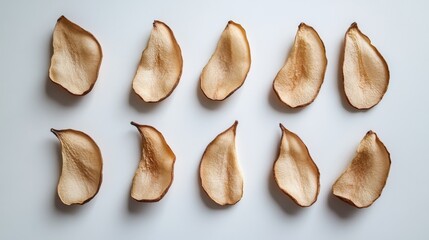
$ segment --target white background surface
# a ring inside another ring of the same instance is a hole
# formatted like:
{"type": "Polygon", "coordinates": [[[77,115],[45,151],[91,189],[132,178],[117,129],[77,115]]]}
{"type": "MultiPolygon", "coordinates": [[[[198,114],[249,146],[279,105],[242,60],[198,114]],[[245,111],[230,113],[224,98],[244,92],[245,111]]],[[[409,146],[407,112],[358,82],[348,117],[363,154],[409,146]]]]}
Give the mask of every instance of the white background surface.
{"type": "Polygon", "coordinates": [[[159,239],[163,238],[194,239],[427,239],[429,235],[427,220],[429,209],[428,112],[429,18],[427,1],[299,1],[263,1],[252,3],[244,1],[132,1],[2,1],[0,8],[0,107],[0,239],[159,239]],[[379,105],[366,112],[354,112],[343,99],[339,86],[339,57],[345,31],[354,20],[367,35],[389,63],[391,79],[388,91],[379,105]],[[57,18],[62,14],[94,34],[102,45],[104,56],[98,80],[92,92],[83,97],[74,97],[50,82],[47,75],[51,56],[51,37],[57,18]],[[280,104],[271,89],[273,79],[282,65],[293,42],[297,27],[302,21],[314,27],[326,45],[328,64],[325,81],[315,102],[302,110],[292,111],[280,104]],[[89,134],[100,146],[104,159],[104,178],[99,194],[85,206],[65,207],[56,198],[56,188],[60,165],[59,144],[50,127],[79,129],[89,134]],[[164,21],[172,28],[182,49],[184,65],[181,81],[171,96],[159,104],[145,104],[131,92],[131,83],[142,51],[146,45],[155,18],[164,21]],[[331,185],[351,160],[360,140],[370,128],[377,133],[392,155],[392,165],[387,184],[380,199],[371,208],[357,210],[331,196],[331,185]],[[211,55],[226,24],[230,19],[242,24],[247,31],[252,53],[252,66],[244,86],[224,102],[214,103],[207,100],[198,89],[199,74],[211,55]],[[239,122],[237,141],[239,158],[245,177],[244,197],[236,206],[219,209],[201,192],[198,181],[198,165],[206,145],[219,133],[231,125],[236,118],[239,122]],[[278,126],[280,122],[300,136],[307,145],[321,172],[321,191],[317,202],[310,208],[301,209],[280,192],[272,180],[271,170],[281,133],[278,126]],[[137,130],[129,124],[131,120],[155,126],[162,132],[177,156],[174,183],[160,203],[137,203],[129,199],[130,184],[140,155],[140,140],[137,130]]]}

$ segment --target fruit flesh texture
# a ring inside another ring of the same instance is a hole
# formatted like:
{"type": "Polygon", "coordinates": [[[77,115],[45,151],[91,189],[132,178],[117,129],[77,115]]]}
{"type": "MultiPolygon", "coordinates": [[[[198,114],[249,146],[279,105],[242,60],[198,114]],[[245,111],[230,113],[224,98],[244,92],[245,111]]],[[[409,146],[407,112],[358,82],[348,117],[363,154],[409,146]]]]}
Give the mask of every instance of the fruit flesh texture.
{"type": "Polygon", "coordinates": [[[391,165],[390,154],[374,132],[369,131],[359,145],[356,155],[347,169],[338,179],[333,186],[333,194],[345,201],[359,208],[368,207],[379,198],[387,180],[391,165]]]}
{"type": "Polygon", "coordinates": [[[327,63],[325,48],[323,43],[316,31],[311,27],[301,23],[297,32],[294,44],[285,64],[279,72],[276,77],[273,84],[274,90],[281,101],[292,108],[305,106],[314,101],[318,94],[324,79],[327,63]]]}
{"type": "Polygon", "coordinates": [[[133,123],[139,130],[142,140],[141,161],[140,159],[139,164],[134,176],[132,185],[131,194],[132,198],[138,201],[145,201],[149,202],[158,201],[165,195],[172,183],[174,172],[174,165],[176,156],[166,142],[162,134],[154,128],[150,126],[133,123]]]}
{"type": "Polygon", "coordinates": [[[351,105],[358,109],[367,109],[371,108],[380,102],[387,90],[389,82],[389,71],[387,63],[379,52],[371,43],[370,39],[360,31],[354,22],[347,32],[345,38],[345,43],[343,67],[344,88],[347,99],[351,105]]]}
{"type": "Polygon", "coordinates": [[[283,125],[279,124],[282,130],[282,135],[278,157],[274,165],[274,175],[276,182],[282,191],[289,196],[299,205],[305,207],[311,206],[317,199],[320,186],[319,178],[320,174],[316,165],[312,159],[306,146],[298,136],[288,130],[283,125]]]}
{"type": "Polygon", "coordinates": [[[200,166],[200,177],[202,186],[204,190],[213,201],[220,205],[231,205],[237,203],[242,198],[243,192],[243,178],[240,166],[239,165],[236,150],[235,140],[237,121],[233,126],[220,134],[208,145],[203,155],[200,166]]]}
{"type": "Polygon", "coordinates": [[[153,24],[153,29],[146,48],[143,52],[136,74],[133,81],[133,90],[146,102],[159,102],[166,98],[171,94],[178,84],[182,73],[183,61],[180,46],[179,46],[171,29],[164,23],[156,20],[153,24]]]}
{"type": "Polygon", "coordinates": [[[219,101],[223,100],[229,96],[243,84],[250,68],[251,60],[250,49],[245,30],[242,26],[232,21],[229,21],[227,26],[223,32],[218,43],[216,50],[203,70],[200,79],[201,88],[204,94],[210,99],[219,101]]]}
{"type": "Polygon", "coordinates": [[[92,199],[98,191],[100,187],[102,179],[102,158],[101,153],[97,145],[89,136],[82,132],[70,129],[64,130],[56,130],[52,129],[51,131],[57,136],[61,144],[62,160],[62,169],[57,189],[59,197],[63,203],[67,205],[78,204],[82,204],[92,199]]]}
{"type": "Polygon", "coordinates": [[[58,20],[53,35],[53,49],[54,53],[51,59],[51,66],[49,70],[50,79],[61,86],[74,95],[84,95],[92,89],[97,79],[102,59],[102,52],[100,44],[92,34],[62,16],[58,20]]]}

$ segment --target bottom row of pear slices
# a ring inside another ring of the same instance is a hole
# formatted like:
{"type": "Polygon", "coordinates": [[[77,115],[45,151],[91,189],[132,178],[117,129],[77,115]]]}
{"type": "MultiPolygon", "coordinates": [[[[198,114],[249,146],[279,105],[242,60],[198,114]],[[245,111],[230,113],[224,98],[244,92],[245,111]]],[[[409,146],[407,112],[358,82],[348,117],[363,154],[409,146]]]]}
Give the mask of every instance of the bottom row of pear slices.
{"type": "MultiPolygon", "coordinates": [[[[62,169],[57,188],[60,200],[67,205],[86,203],[96,195],[100,187],[102,179],[102,156],[99,148],[92,138],[82,132],[70,129],[60,130],[50,129],[58,138],[61,144],[62,158],[62,169]]],[[[373,131],[369,131],[359,144],[355,157],[341,176],[337,179],[332,188],[333,194],[342,200],[358,208],[368,207],[379,198],[384,187],[389,173],[391,163],[390,154],[384,145],[373,131]]],[[[208,145],[203,154],[200,164],[199,171],[201,186],[208,196],[216,203],[220,205],[232,205],[240,201],[243,195],[243,176],[237,155],[235,139],[238,122],[236,120],[231,127],[221,133],[208,145]]],[[[294,133],[290,131],[280,124],[282,134],[278,156],[274,163],[273,170],[274,179],[280,189],[298,205],[302,207],[311,206],[317,199],[320,189],[320,172],[303,141],[294,133]]],[[[141,136],[141,158],[132,182],[131,197],[137,201],[146,202],[155,202],[161,200],[168,190],[172,183],[174,174],[175,155],[160,132],[152,126],[138,124],[131,122],[138,130],[141,136]]]]}

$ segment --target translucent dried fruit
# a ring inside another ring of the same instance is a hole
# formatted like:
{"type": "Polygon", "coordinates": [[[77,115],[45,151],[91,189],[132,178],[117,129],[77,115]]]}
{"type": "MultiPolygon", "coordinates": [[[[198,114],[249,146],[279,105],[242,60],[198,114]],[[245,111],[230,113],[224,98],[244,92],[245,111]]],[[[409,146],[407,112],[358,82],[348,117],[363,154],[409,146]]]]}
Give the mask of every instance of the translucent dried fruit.
{"type": "Polygon", "coordinates": [[[231,205],[237,203],[242,198],[243,192],[243,178],[237,157],[235,139],[236,133],[236,129],[238,122],[236,121],[232,126],[217,136],[207,147],[202,157],[200,165],[200,178],[203,189],[213,201],[220,205],[231,205]]]}
{"type": "Polygon", "coordinates": [[[318,168],[312,159],[306,146],[298,136],[288,130],[280,123],[280,126],[282,133],[278,157],[275,161],[273,169],[275,181],[283,192],[290,197],[294,202],[300,206],[305,207],[311,206],[317,199],[320,187],[320,174],[318,168]]]}
{"type": "Polygon", "coordinates": [[[58,20],[53,33],[53,55],[51,59],[51,65],[49,71],[50,79],[64,88],[73,95],[85,95],[92,89],[97,79],[102,59],[102,50],[100,45],[96,38],[90,33],[74,23],[70,21],[63,16],[61,16],[58,20]]]}
{"type": "Polygon", "coordinates": [[[151,126],[145,125],[140,125],[134,122],[131,122],[132,125],[136,126],[141,136],[142,141],[141,144],[141,159],[133,179],[131,191],[131,197],[137,201],[146,202],[155,202],[161,200],[172,184],[174,172],[174,165],[176,157],[175,155],[160,132],[151,126]]]}
{"type": "Polygon", "coordinates": [[[273,86],[275,92],[281,101],[292,108],[305,106],[314,101],[318,94],[322,85],[327,65],[327,59],[324,45],[317,32],[311,27],[301,22],[298,29],[293,47],[287,59],[285,64],[278,73],[274,81],[273,86]]]}
{"type": "Polygon", "coordinates": [[[246,32],[242,26],[232,21],[229,21],[218,42],[217,47],[206,66],[204,68],[200,77],[200,87],[204,94],[210,99],[219,101],[223,100],[229,96],[243,84],[250,69],[251,61],[250,47],[247,39],[246,32]]]}
{"type": "Polygon", "coordinates": [[[338,179],[333,186],[333,194],[346,202],[359,208],[363,208],[368,207],[379,198],[386,183],[390,168],[391,162],[390,155],[384,144],[381,142],[376,133],[369,131],[360,143],[356,155],[347,169],[338,179]]]}
{"type": "Polygon", "coordinates": [[[133,81],[133,90],[146,102],[159,102],[166,98],[171,94],[178,84],[182,73],[183,62],[180,48],[171,29],[164,23],[160,21],[154,21],[152,31],[146,48],[143,52],[141,58],[136,74],[133,81]]]}
{"type": "Polygon", "coordinates": [[[360,31],[356,23],[353,23],[348,30],[345,36],[345,42],[343,66],[343,73],[345,94],[350,104],[357,109],[367,109],[371,108],[380,102],[387,90],[390,76],[388,66],[382,55],[379,52],[371,43],[370,39],[360,31]]]}
{"type": "Polygon", "coordinates": [[[61,143],[62,161],[62,169],[57,188],[59,198],[65,205],[80,204],[84,204],[93,198],[99,190],[102,180],[102,164],[103,166],[102,156],[99,148],[92,138],[80,131],[70,129],[60,130],[50,129],[57,137],[61,143]]]}

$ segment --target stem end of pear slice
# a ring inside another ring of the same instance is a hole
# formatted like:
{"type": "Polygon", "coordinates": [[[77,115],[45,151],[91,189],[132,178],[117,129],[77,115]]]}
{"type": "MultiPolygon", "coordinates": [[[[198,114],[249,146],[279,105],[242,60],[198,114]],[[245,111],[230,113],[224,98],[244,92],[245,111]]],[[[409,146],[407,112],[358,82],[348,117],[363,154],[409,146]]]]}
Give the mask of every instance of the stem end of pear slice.
{"type": "Polygon", "coordinates": [[[50,129],[50,130],[54,135],[58,136],[58,133],[61,131],[53,128],[50,129]]]}

